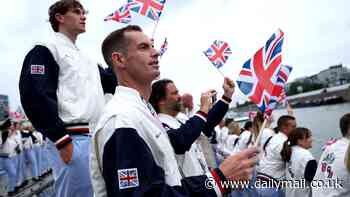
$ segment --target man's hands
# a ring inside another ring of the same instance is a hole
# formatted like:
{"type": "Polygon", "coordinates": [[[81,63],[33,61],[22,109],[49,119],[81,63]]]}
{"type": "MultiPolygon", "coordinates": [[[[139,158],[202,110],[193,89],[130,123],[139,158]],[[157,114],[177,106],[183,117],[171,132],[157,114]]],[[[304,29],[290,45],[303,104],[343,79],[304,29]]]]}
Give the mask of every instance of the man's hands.
{"type": "Polygon", "coordinates": [[[224,80],[223,88],[224,92],[224,96],[231,99],[235,89],[235,85],[233,81],[234,80],[232,80],[227,77],[225,77],[224,80]]]}
{"type": "Polygon", "coordinates": [[[223,162],[219,167],[219,168],[227,179],[229,180],[236,181],[241,180],[239,181],[249,180],[251,179],[253,170],[258,161],[257,154],[258,156],[259,150],[255,147],[251,147],[253,148],[248,148],[242,151],[230,156],[226,159],[223,162]]]}
{"type": "Polygon", "coordinates": [[[207,113],[208,113],[209,110],[212,106],[212,98],[215,94],[216,96],[216,91],[214,90],[209,90],[201,94],[200,103],[201,101],[200,106],[200,111],[207,113]]]}
{"type": "Polygon", "coordinates": [[[69,143],[60,149],[58,150],[61,158],[65,164],[67,164],[71,161],[73,152],[73,145],[71,141],[70,143],[69,143]]]}
{"type": "MultiPolygon", "coordinates": [[[[208,113],[209,109],[212,107],[213,103],[213,96],[216,96],[217,92],[215,90],[211,89],[201,94],[201,98],[200,111],[202,111],[206,113],[208,113]]],[[[226,77],[224,79],[223,90],[224,88],[224,96],[230,99],[231,99],[234,92],[235,85],[234,84],[233,80],[230,79],[226,77]]]]}

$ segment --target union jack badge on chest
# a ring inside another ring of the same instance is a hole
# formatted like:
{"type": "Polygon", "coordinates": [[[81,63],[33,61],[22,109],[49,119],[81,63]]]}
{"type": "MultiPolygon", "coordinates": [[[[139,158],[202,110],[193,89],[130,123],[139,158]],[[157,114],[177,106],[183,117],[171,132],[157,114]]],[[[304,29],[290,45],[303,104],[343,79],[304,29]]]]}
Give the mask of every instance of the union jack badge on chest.
{"type": "Polygon", "coordinates": [[[122,169],[118,170],[118,176],[119,188],[120,190],[123,189],[138,187],[139,185],[138,173],[137,168],[131,168],[129,169],[122,169]]]}
{"type": "Polygon", "coordinates": [[[45,73],[45,66],[43,65],[31,65],[31,74],[37,74],[44,75],[45,73]]]}

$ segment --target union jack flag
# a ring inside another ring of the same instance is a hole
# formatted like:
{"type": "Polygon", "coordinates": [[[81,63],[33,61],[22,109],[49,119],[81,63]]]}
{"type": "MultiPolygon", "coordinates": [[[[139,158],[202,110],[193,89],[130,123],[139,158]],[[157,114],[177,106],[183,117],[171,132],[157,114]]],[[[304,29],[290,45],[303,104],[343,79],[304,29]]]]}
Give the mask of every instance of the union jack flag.
{"type": "Polygon", "coordinates": [[[221,67],[225,64],[228,59],[228,58],[232,53],[232,52],[227,42],[216,40],[215,40],[213,44],[205,51],[204,52],[205,56],[210,60],[215,67],[219,69],[221,67]]]}
{"type": "Polygon", "coordinates": [[[260,111],[265,112],[269,108],[270,100],[277,100],[277,98],[281,92],[276,86],[279,82],[279,71],[281,70],[282,53],[282,48],[284,37],[284,33],[280,30],[279,30],[271,36],[264,46],[257,51],[252,58],[245,62],[241,71],[238,78],[237,83],[240,90],[253,102],[257,105],[260,111]]]}
{"type": "Polygon", "coordinates": [[[122,169],[118,170],[118,177],[119,185],[119,189],[125,189],[129,188],[138,187],[139,185],[138,173],[137,168],[132,168],[128,169],[122,169]]]}
{"type": "Polygon", "coordinates": [[[45,66],[43,65],[31,65],[31,74],[37,74],[44,75],[45,73],[45,66]]]}
{"type": "Polygon", "coordinates": [[[161,15],[163,9],[165,4],[166,0],[128,0],[128,4],[131,10],[141,15],[146,16],[153,20],[158,20],[161,15]]]}
{"type": "Polygon", "coordinates": [[[287,106],[288,102],[286,98],[287,98],[286,92],[285,89],[285,85],[293,68],[291,66],[287,65],[281,65],[280,71],[279,71],[276,84],[274,89],[273,92],[273,96],[271,100],[269,106],[270,104],[269,108],[273,109],[276,108],[277,104],[278,103],[282,104],[285,106],[287,106]]]}
{"type": "Polygon", "coordinates": [[[165,52],[166,52],[168,48],[168,44],[167,39],[166,37],[160,49],[160,57],[162,57],[165,52]]]}
{"type": "Polygon", "coordinates": [[[283,105],[284,106],[286,106],[288,101],[287,101],[286,97],[287,99],[286,91],[283,89],[280,95],[280,96],[277,97],[277,103],[279,103],[283,105]]]}
{"type": "Polygon", "coordinates": [[[128,5],[129,4],[125,5],[124,5],[117,10],[113,13],[112,13],[106,17],[105,17],[104,21],[114,20],[115,21],[122,23],[127,23],[131,22],[131,16],[128,5]]]}

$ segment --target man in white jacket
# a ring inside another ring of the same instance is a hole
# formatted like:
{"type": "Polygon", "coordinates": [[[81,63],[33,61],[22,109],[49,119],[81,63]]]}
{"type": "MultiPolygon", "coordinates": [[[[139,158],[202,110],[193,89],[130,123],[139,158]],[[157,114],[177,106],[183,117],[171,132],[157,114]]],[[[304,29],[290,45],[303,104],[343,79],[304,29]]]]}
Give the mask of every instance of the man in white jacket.
{"type": "MultiPolygon", "coordinates": [[[[181,120],[176,117],[180,112],[182,103],[180,94],[173,81],[166,79],[162,79],[152,84],[152,92],[150,98],[150,102],[155,109],[165,129],[171,131],[167,134],[172,136],[171,129],[177,129],[181,132],[195,133],[194,128],[186,127],[187,120],[181,120]]],[[[209,171],[209,169],[204,156],[201,145],[197,142],[197,138],[188,151],[176,153],[176,158],[181,170],[185,177],[202,175],[209,171]]],[[[224,87],[225,95],[221,100],[217,102],[209,112],[208,115],[206,127],[204,131],[208,136],[210,136],[214,127],[219,123],[226,113],[228,109],[234,89],[228,85],[228,79],[225,79],[224,87]]],[[[206,92],[210,93],[211,91],[206,92]]]]}
{"type": "Polygon", "coordinates": [[[312,193],[313,197],[346,197],[350,196],[350,173],[345,164],[348,162],[349,156],[347,151],[350,144],[350,113],[343,116],[340,120],[340,129],[343,137],[338,140],[334,143],[327,146],[322,154],[318,164],[318,167],[313,181],[320,185],[312,185],[312,193]]]}
{"type": "MultiPolygon", "coordinates": [[[[175,152],[189,149],[205,126],[209,110],[207,104],[203,105],[190,122],[190,127],[196,127],[196,135],[186,135],[182,132],[173,132],[173,135],[168,135],[153,108],[148,101],[151,93],[151,82],[160,76],[158,61],[159,53],[154,47],[150,38],[143,33],[139,26],[128,26],[113,32],[103,41],[102,50],[105,60],[118,77],[118,84],[114,96],[105,108],[96,128],[93,138],[91,161],[91,177],[96,196],[136,196],[140,197],[147,196],[182,196],[220,196],[230,191],[220,185],[221,181],[230,180],[249,180],[253,167],[257,162],[255,156],[259,151],[255,148],[251,148],[225,160],[217,169],[213,169],[205,175],[182,178],[175,157],[175,152]],[[206,180],[211,180],[210,187],[205,187],[206,180]]],[[[203,102],[208,103],[211,95],[207,94],[203,102]]]]}

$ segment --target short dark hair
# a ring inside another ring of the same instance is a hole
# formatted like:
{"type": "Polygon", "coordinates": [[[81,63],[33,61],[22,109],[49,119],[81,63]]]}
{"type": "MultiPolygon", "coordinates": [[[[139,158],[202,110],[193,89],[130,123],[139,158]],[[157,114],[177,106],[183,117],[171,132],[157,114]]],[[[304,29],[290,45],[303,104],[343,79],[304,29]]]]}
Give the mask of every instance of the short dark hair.
{"type": "Polygon", "coordinates": [[[339,122],[342,135],[344,136],[348,135],[348,132],[350,128],[350,113],[343,115],[340,120],[340,122],[339,122]]]}
{"type": "Polygon", "coordinates": [[[149,100],[149,101],[153,107],[156,111],[158,114],[160,111],[158,104],[159,102],[160,101],[166,98],[166,87],[169,83],[173,83],[173,81],[169,79],[162,79],[157,81],[152,84],[152,89],[151,94],[149,100]]]}
{"type": "Polygon", "coordinates": [[[252,121],[248,121],[244,124],[243,128],[246,130],[250,130],[251,129],[253,125],[252,121]]]}
{"type": "Polygon", "coordinates": [[[280,128],[287,126],[288,122],[288,121],[292,120],[296,120],[295,119],[293,116],[287,115],[283,115],[278,119],[277,124],[278,129],[282,129],[280,128]]]}
{"type": "Polygon", "coordinates": [[[81,8],[83,11],[84,9],[81,3],[77,0],[60,0],[58,1],[52,5],[50,7],[48,11],[49,17],[49,21],[54,31],[57,32],[59,31],[59,23],[56,18],[56,14],[62,14],[62,15],[66,13],[71,9],[76,8],[81,8]]]}
{"type": "Polygon", "coordinates": [[[129,25],[125,27],[114,31],[109,34],[104,40],[102,44],[102,53],[105,61],[109,67],[112,67],[112,58],[111,56],[112,52],[117,51],[126,54],[127,52],[128,39],[125,36],[125,32],[129,32],[134,31],[142,32],[142,28],[136,25],[129,25]]]}

